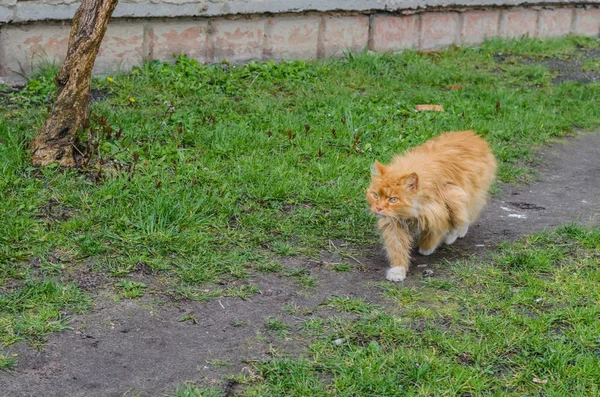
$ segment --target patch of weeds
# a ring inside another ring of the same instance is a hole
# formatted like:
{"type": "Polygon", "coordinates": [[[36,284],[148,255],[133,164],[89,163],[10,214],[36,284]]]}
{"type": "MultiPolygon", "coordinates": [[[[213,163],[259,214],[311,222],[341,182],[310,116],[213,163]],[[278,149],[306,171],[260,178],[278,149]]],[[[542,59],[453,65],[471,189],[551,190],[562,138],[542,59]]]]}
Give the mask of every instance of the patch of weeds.
{"type": "Polygon", "coordinates": [[[413,319],[431,319],[437,317],[437,312],[434,310],[428,307],[417,307],[410,309],[405,312],[406,317],[413,319]]]}
{"type": "Polygon", "coordinates": [[[301,287],[306,288],[315,288],[318,283],[318,278],[314,276],[310,275],[303,275],[305,276],[297,277],[296,281],[301,287]]]}
{"type": "MultiPolygon", "coordinates": [[[[60,331],[66,328],[69,320],[68,313],[82,313],[90,306],[90,298],[85,294],[74,284],[66,284],[49,279],[44,281],[28,280],[12,291],[0,294],[0,346],[7,346],[24,340],[36,348],[41,348],[47,335],[52,332],[60,331]]],[[[11,360],[7,358],[5,365],[10,364],[11,360]]]]}
{"type": "Polygon", "coordinates": [[[243,327],[247,325],[247,321],[237,320],[235,321],[234,321],[230,324],[234,327],[243,327]]]}
{"type": "Polygon", "coordinates": [[[502,56],[513,55],[525,56],[539,58],[562,58],[571,56],[581,49],[595,49],[599,47],[600,40],[594,37],[576,36],[570,36],[566,38],[534,38],[508,39],[489,39],[481,46],[483,50],[491,54],[501,54],[502,56]]]}
{"type": "Polygon", "coordinates": [[[296,267],[298,268],[294,268],[286,269],[283,273],[283,275],[287,277],[295,277],[295,278],[309,275],[309,270],[305,267],[296,267]]]}
{"type": "Polygon", "coordinates": [[[126,298],[131,299],[141,297],[146,293],[147,285],[141,282],[137,282],[129,280],[121,280],[115,284],[115,288],[116,287],[120,295],[126,298]]]}
{"type": "Polygon", "coordinates": [[[272,261],[270,262],[259,262],[252,265],[252,268],[257,271],[265,273],[276,273],[280,272],[283,268],[283,265],[278,262],[272,261]]]}
{"type": "Polygon", "coordinates": [[[272,251],[278,255],[286,257],[301,255],[301,251],[291,244],[287,242],[277,241],[271,245],[272,251]]]}
{"type": "Polygon", "coordinates": [[[331,265],[331,270],[336,271],[334,272],[342,273],[351,272],[352,270],[352,266],[346,263],[339,263],[331,265]]]}
{"type": "Polygon", "coordinates": [[[316,286],[318,279],[314,276],[312,276],[307,268],[303,267],[297,267],[299,268],[286,269],[283,273],[284,276],[293,278],[299,286],[306,288],[312,288],[316,286]]]}
{"type": "Polygon", "coordinates": [[[261,293],[260,288],[254,285],[242,285],[238,287],[230,287],[226,288],[223,292],[223,296],[231,297],[235,297],[244,300],[246,300],[252,296],[261,293]]]}
{"type": "Polygon", "coordinates": [[[264,343],[268,341],[268,337],[262,332],[259,330],[257,330],[255,335],[254,339],[258,342],[264,343]]]}
{"type": "Polygon", "coordinates": [[[338,311],[342,312],[363,314],[370,313],[376,309],[376,307],[370,304],[366,303],[363,298],[341,297],[330,297],[321,305],[333,308],[338,311]]]}
{"type": "Polygon", "coordinates": [[[271,395],[274,396],[304,396],[323,397],[329,395],[327,386],[320,376],[321,371],[317,368],[308,360],[303,359],[297,360],[283,359],[276,362],[268,362],[262,363],[257,366],[257,370],[261,375],[263,382],[251,384],[245,391],[244,394],[249,397],[255,397],[271,395]]]}
{"type": "Polygon", "coordinates": [[[207,365],[208,364],[219,367],[228,367],[232,366],[232,363],[222,360],[210,360],[212,361],[207,361],[207,365]]]}
{"type": "Polygon", "coordinates": [[[300,310],[300,309],[296,303],[292,302],[287,304],[283,307],[283,311],[291,315],[297,314],[300,310]]]}
{"type": "Polygon", "coordinates": [[[514,65],[504,66],[501,68],[505,74],[506,81],[521,86],[523,81],[528,81],[530,85],[541,86],[549,85],[551,81],[551,76],[546,66],[540,65],[521,65],[514,65]]]}
{"type": "Polygon", "coordinates": [[[23,89],[18,91],[14,91],[7,96],[11,107],[21,107],[25,108],[52,104],[54,99],[56,88],[54,77],[59,69],[59,65],[45,61],[35,67],[33,74],[29,78],[23,89]]]}
{"type": "Polygon", "coordinates": [[[326,322],[324,319],[320,318],[316,317],[318,318],[311,318],[301,323],[301,329],[312,334],[320,334],[325,331],[326,327],[326,322]]]}
{"type": "Polygon", "coordinates": [[[198,321],[195,316],[194,313],[189,313],[179,318],[178,322],[183,322],[190,321],[190,323],[195,325],[196,323],[197,325],[198,321]]]}
{"type": "Polygon", "coordinates": [[[135,270],[134,264],[130,263],[122,262],[107,261],[107,266],[110,276],[116,278],[127,276],[135,270]]]}
{"type": "Polygon", "coordinates": [[[448,291],[452,290],[455,286],[455,284],[452,280],[436,279],[431,278],[427,278],[422,281],[423,286],[430,288],[439,290],[448,291]]]}
{"type": "Polygon", "coordinates": [[[583,71],[590,72],[600,72],[600,58],[592,58],[586,60],[582,62],[581,68],[583,71]]]}
{"type": "Polygon", "coordinates": [[[502,182],[507,183],[530,183],[534,181],[537,174],[535,170],[514,164],[508,163],[500,164],[497,173],[497,179],[502,182]]]}
{"type": "Polygon", "coordinates": [[[410,289],[398,284],[394,283],[379,283],[378,286],[382,291],[384,296],[392,298],[406,307],[409,307],[420,299],[421,295],[419,291],[414,289],[410,289]]]}
{"type": "Polygon", "coordinates": [[[204,302],[209,300],[215,298],[222,296],[223,292],[221,289],[214,289],[212,290],[189,286],[181,286],[175,289],[175,297],[176,299],[180,297],[186,299],[194,301],[204,302]]]}
{"type": "Polygon", "coordinates": [[[290,328],[287,324],[285,324],[282,320],[277,318],[270,317],[266,319],[265,323],[265,327],[269,330],[277,333],[280,337],[284,337],[287,335],[290,328]]]}
{"type": "Polygon", "coordinates": [[[14,367],[16,363],[16,358],[14,357],[9,357],[5,355],[0,352],[0,371],[5,371],[10,372],[14,367]]]}
{"type": "Polygon", "coordinates": [[[583,245],[586,249],[591,250],[596,249],[600,249],[600,229],[587,230],[573,224],[560,227],[556,229],[556,234],[559,236],[567,239],[567,241],[574,239],[583,245]]]}

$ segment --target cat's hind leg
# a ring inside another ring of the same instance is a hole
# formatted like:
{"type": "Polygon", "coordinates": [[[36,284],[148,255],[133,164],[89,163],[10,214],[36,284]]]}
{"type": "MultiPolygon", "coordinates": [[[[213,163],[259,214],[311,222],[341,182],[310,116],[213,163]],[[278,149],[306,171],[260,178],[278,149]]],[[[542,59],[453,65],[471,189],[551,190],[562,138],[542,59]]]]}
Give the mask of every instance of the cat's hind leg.
{"type": "Polygon", "coordinates": [[[453,228],[445,235],[445,243],[448,245],[453,244],[457,238],[463,238],[467,232],[470,224],[469,220],[470,218],[468,208],[468,197],[465,191],[459,187],[451,185],[445,188],[444,193],[445,201],[450,213],[453,228]]]}
{"type": "Polygon", "coordinates": [[[432,254],[436,249],[442,241],[444,237],[444,233],[437,231],[433,231],[429,230],[421,233],[419,240],[419,253],[426,256],[432,254]]]}
{"type": "Polygon", "coordinates": [[[446,245],[450,245],[454,243],[459,236],[459,230],[457,229],[453,229],[445,235],[444,241],[446,245]]]}

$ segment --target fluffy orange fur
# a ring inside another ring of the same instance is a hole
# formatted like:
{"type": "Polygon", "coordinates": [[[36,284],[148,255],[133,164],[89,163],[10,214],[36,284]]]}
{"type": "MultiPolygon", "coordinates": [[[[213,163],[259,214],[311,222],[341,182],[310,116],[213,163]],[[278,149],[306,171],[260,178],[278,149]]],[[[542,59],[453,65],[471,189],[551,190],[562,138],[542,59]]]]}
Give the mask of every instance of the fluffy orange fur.
{"type": "Polygon", "coordinates": [[[470,225],[476,220],[487,201],[488,190],[494,179],[497,165],[495,158],[486,141],[471,131],[445,133],[397,157],[387,166],[376,161],[372,168],[372,181],[366,195],[372,212],[379,217],[378,226],[381,231],[391,267],[387,273],[387,280],[400,281],[406,279],[410,258],[409,254],[414,238],[418,237],[419,252],[424,255],[430,255],[443,242],[450,245],[457,239],[465,236],[470,225]]]}

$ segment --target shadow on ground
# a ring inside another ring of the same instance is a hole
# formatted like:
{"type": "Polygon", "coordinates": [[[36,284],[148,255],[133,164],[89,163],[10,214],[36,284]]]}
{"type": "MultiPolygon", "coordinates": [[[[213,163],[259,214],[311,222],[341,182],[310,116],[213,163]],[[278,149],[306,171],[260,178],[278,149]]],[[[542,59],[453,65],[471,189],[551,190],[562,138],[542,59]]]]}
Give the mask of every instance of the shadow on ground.
{"type": "MultiPolygon", "coordinates": [[[[183,381],[192,381],[206,386],[223,384],[226,374],[251,373],[253,361],[266,359],[274,353],[298,354],[307,347],[307,340],[293,330],[312,318],[339,315],[321,304],[332,296],[364,298],[367,303],[387,304],[380,292],[387,264],[381,248],[375,247],[369,250],[354,251],[356,255],[343,257],[333,252],[324,252],[319,262],[300,258],[283,259],[286,269],[306,267],[318,284],[312,288],[302,288],[291,278],[278,274],[254,276],[251,283],[260,287],[261,293],[247,299],[223,298],[205,303],[183,301],[173,302],[150,296],[141,299],[116,302],[108,296],[98,295],[90,314],[75,316],[71,324],[72,330],[53,335],[42,351],[38,352],[24,344],[12,346],[9,352],[20,355],[13,374],[0,373],[0,396],[154,396],[172,392],[183,381]],[[269,317],[281,319],[292,331],[284,338],[264,325],[269,317]],[[335,262],[353,265],[351,272],[339,273],[330,269],[335,262]]],[[[596,133],[570,138],[540,151],[539,180],[529,185],[503,185],[501,194],[493,198],[477,224],[473,226],[466,237],[450,248],[444,247],[430,257],[415,256],[405,288],[415,288],[422,282],[424,270],[433,270],[433,277],[444,277],[443,262],[470,254],[483,255],[500,241],[574,222],[589,225],[600,225],[600,134],[596,133]]]]}

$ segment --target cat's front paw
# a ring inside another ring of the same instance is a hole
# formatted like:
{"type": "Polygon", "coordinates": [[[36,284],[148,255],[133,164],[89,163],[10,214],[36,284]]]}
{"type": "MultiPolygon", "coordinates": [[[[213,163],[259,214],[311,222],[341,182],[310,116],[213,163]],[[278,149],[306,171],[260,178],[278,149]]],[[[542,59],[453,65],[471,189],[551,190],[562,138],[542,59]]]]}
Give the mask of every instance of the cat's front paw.
{"type": "Polygon", "coordinates": [[[386,277],[388,281],[397,282],[405,280],[407,274],[407,270],[406,268],[397,266],[398,267],[392,267],[388,269],[386,277]]]}

